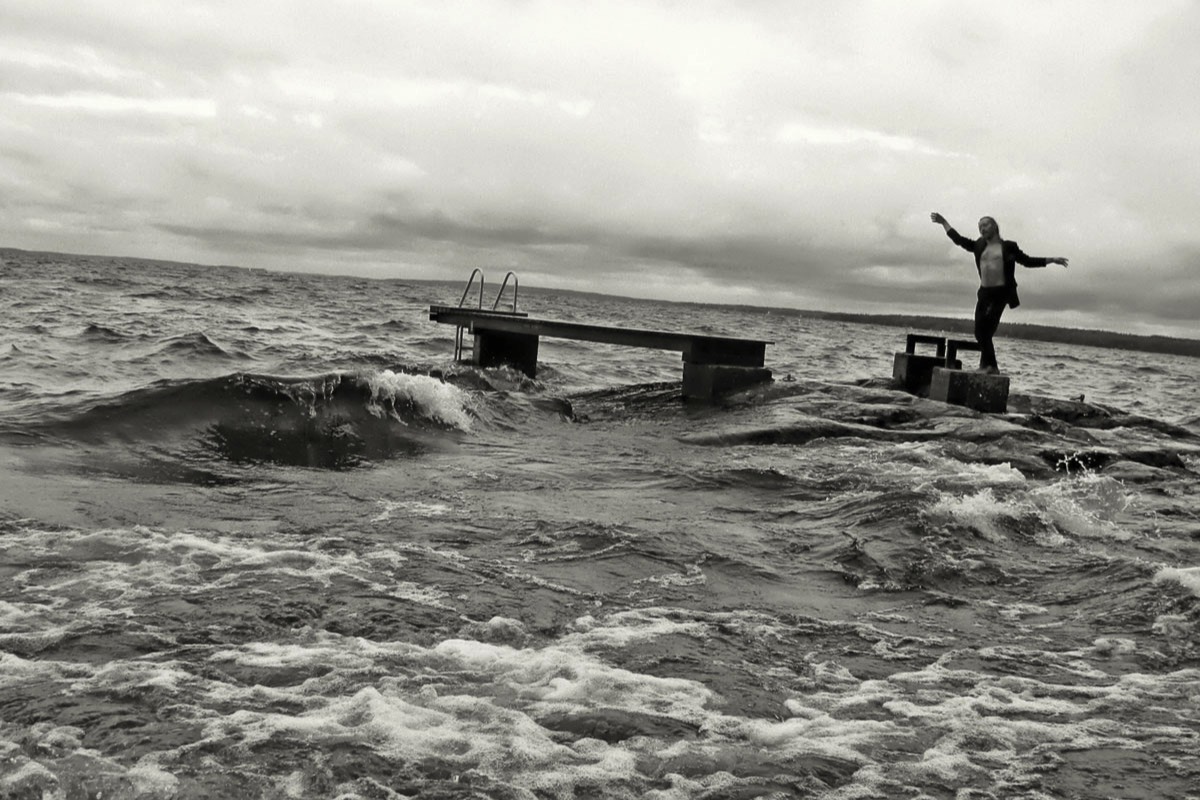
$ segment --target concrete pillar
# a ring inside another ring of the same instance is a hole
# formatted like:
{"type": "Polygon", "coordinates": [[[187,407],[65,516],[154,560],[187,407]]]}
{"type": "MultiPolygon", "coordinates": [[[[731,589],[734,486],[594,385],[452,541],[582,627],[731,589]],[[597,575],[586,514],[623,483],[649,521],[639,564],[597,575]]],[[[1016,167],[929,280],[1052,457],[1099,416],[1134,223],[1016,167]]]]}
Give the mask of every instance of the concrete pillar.
{"type": "Polygon", "coordinates": [[[722,394],[745,388],[758,383],[772,380],[771,370],[763,367],[750,367],[693,363],[684,361],[683,378],[683,396],[688,399],[711,400],[722,394]]]}
{"type": "Polygon", "coordinates": [[[893,379],[909,392],[923,397],[928,396],[933,368],[943,366],[961,369],[961,364],[955,360],[953,353],[947,361],[946,349],[947,343],[945,337],[925,334],[909,333],[906,337],[905,352],[895,354],[893,369],[893,379]],[[919,345],[934,345],[935,355],[916,354],[915,349],[919,345]]]}
{"type": "MultiPolygon", "coordinates": [[[[894,354],[893,379],[902,385],[906,391],[923,397],[928,396],[934,368],[948,366],[945,358],[940,356],[916,354],[909,352],[894,354]]],[[[955,361],[950,365],[956,369],[961,368],[961,362],[955,361]]]]}
{"type": "Polygon", "coordinates": [[[537,335],[490,331],[475,332],[472,362],[481,367],[511,366],[531,378],[536,377],[536,369],[539,339],[537,335]]]}
{"type": "Polygon", "coordinates": [[[967,407],[983,412],[994,413],[1006,413],[1009,390],[1009,377],[1005,376],[936,367],[933,371],[929,391],[929,399],[967,407]]]}

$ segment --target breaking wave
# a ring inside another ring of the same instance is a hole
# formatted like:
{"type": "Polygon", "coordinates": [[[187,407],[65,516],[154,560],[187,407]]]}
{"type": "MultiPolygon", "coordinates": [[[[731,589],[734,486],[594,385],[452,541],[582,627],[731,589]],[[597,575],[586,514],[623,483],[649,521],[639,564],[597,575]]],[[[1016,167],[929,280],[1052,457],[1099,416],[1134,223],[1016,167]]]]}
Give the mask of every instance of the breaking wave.
{"type": "Polygon", "coordinates": [[[470,394],[433,376],[385,370],[363,374],[334,373],[312,377],[293,377],[238,373],[210,379],[164,380],[98,403],[93,401],[59,410],[30,431],[42,438],[95,444],[113,441],[145,443],[155,447],[196,446],[209,453],[234,462],[264,462],[340,469],[372,460],[419,453],[450,436],[471,430],[474,417],[470,394]]]}

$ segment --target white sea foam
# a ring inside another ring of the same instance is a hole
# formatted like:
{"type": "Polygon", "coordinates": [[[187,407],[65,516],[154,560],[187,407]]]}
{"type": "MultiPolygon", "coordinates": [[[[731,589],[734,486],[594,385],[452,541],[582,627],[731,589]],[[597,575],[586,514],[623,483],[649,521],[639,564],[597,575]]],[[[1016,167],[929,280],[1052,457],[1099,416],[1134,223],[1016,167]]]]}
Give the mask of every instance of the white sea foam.
{"type": "Polygon", "coordinates": [[[420,414],[427,418],[464,431],[470,430],[472,419],[468,410],[469,396],[459,388],[430,376],[395,373],[389,369],[365,377],[372,392],[372,411],[381,415],[384,413],[379,403],[410,402],[420,414]]]}
{"type": "MultiPolygon", "coordinates": [[[[278,779],[276,783],[277,788],[282,792],[285,797],[294,798],[302,798],[305,792],[304,785],[304,773],[298,770],[278,779]]],[[[342,794],[338,796],[338,800],[348,800],[352,797],[357,799],[358,795],[350,795],[342,794]]]]}
{"type": "Polygon", "coordinates": [[[1132,639],[1117,637],[1100,637],[1095,640],[1089,651],[1090,655],[1105,657],[1130,654],[1137,651],[1137,643],[1132,639]]]}
{"type": "Polygon", "coordinates": [[[932,779],[961,781],[973,775],[994,775],[996,763],[1007,763],[1013,776],[1037,768],[1037,758],[1025,759],[1044,749],[1106,747],[1136,750],[1142,748],[1141,740],[1157,729],[1130,722],[1125,710],[1152,701],[1156,704],[1187,691],[1178,681],[1163,681],[1161,676],[1127,675],[1103,685],[1085,686],[1060,685],[1014,676],[997,677],[968,670],[951,670],[937,663],[918,671],[844,685],[839,691],[806,693],[787,702],[791,713],[805,721],[767,727],[776,739],[767,742],[776,747],[789,747],[788,736],[815,737],[826,743],[841,743],[840,758],[867,765],[854,774],[854,783],[832,797],[891,795],[880,787],[932,779]],[[877,758],[905,741],[925,744],[916,761],[877,758]],[[883,709],[889,718],[869,720],[856,718],[866,709],[883,709]],[[857,794],[866,787],[874,787],[878,793],[857,794]],[[810,728],[808,721],[819,721],[820,728],[810,728]]]}
{"type": "Polygon", "coordinates": [[[1179,614],[1166,614],[1157,616],[1150,630],[1156,634],[1172,640],[1190,643],[1195,639],[1195,627],[1191,620],[1185,615],[1179,614]]]}
{"type": "Polygon", "coordinates": [[[1004,520],[1036,520],[1040,523],[1035,532],[1036,541],[1044,547],[1060,547],[1071,537],[1082,539],[1129,540],[1135,535],[1124,528],[1120,520],[1133,501],[1129,491],[1120,481],[1088,472],[1074,477],[1039,486],[1000,499],[990,486],[970,494],[959,495],[944,493],[927,509],[927,515],[970,527],[989,540],[998,541],[1004,538],[1004,520]]]}
{"type": "MultiPolygon", "coordinates": [[[[878,447],[841,446],[838,450],[844,464],[856,465],[855,469],[861,469],[861,465],[870,463],[873,480],[885,480],[921,491],[935,485],[943,487],[966,486],[977,488],[1023,484],[1028,481],[1021,472],[1007,463],[990,464],[967,461],[952,457],[926,442],[895,443],[885,452],[881,452],[878,447]]],[[[805,475],[811,475],[812,465],[802,460],[791,467],[791,474],[803,469],[805,475]]],[[[747,459],[749,465],[755,465],[754,459],[747,459]]]]}
{"type": "Polygon", "coordinates": [[[933,517],[947,519],[955,523],[969,527],[990,541],[1001,541],[1006,537],[1000,522],[1003,518],[1018,518],[1024,514],[1025,510],[1018,501],[999,500],[989,486],[971,495],[958,495],[942,494],[926,512],[933,517]]]}
{"type": "Polygon", "coordinates": [[[403,518],[425,518],[440,517],[450,513],[451,507],[445,503],[416,500],[397,501],[381,500],[377,502],[382,508],[381,512],[369,521],[374,522],[381,522],[391,519],[398,512],[403,518]]]}
{"type": "Polygon", "coordinates": [[[184,688],[198,684],[198,679],[181,664],[177,662],[162,663],[131,661],[116,661],[103,664],[91,674],[73,682],[71,687],[74,692],[102,694],[108,692],[120,692],[130,687],[147,688],[152,687],[173,694],[179,693],[184,688]]]}
{"type": "MultiPolygon", "coordinates": [[[[277,547],[271,539],[188,531],[173,533],[136,527],[90,532],[65,530],[14,535],[9,538],[21,561],[31,563],[31,568],[12,577],[14,585],[28,584],[28,603],[7,602],[0,609],[0,645],[17,652],[40,652],[81,633],[92,633],[98,625],[125,625],[165,602],[187,608],[194,600],[161,600],[168,597],[185,598],[228,591],[257,593],[264,574],[283,584],[298,587],[357,586],[376,595],[436,609],[449,609],[447,593],[435,585],[403,579],[396,571],[406,563],[405,555],[390,550],[328,552],[313,548],[277,547]],[[68,557],[79,566],[72,570],[42,569],[36,565],[43,560],[53,563],[68,557]],[[41,613],[32,616],[26,609],[36,602],[41,613]]],[[[174,678],[165,671],[159,675],[160,688],[167,688],[174,678]]],[[[168,625],[161,633],[169,638],[174,633],[168,625]]],[[[159,623],[151,622],[147,629],[154,630],[159,623]]]]}
{"type": "Polygon", "coordinates": [[[1179,568],[1173,567],[1163,567],[1155,573],[1154,578],[1155,582],[1175,581],[1200,598],[1200,567],[1179,568]]]}
{"type": "Polygon", "coordinates": [[[364,669],[379,660],[390,660],[422,652],[417,646],[404,643],[378,643],[363,639],[326,633],[311,634],[304,642],[291,643],[255,642],[213,652],[208,659],[213,662],[233,662],[246,666],[271,667],[295,667],[318,665],[351,670],[364,669]]]}
{"type": "Polygon", "coordinates": [[[674,572],[651,576],[640,579],[634,583],[650,583],[665,587],[685,587],[703,585],[707,582],[707,578],[700,566],[696,564],[689,564],[684,573],[674,572]]]}
{"type": "Polygon", "coordinates": [[[45,611],[45,607],[40,605],[33,606],[29,604],[0,601],[0,629],[7,630],[18,624],[26,621],[37,620],[45,611]]]}
{"type": "MultiPolygon", "coordinates": [[[[23,763],[15,770],[6,775],[0,776],[0,789],[6,790],[6,796],[34,796],[33,792],[48,785],[57,787],[58,779],[51,771],[36,761],[25,759],[23,763]]],[[[45,793],[38,792],[44,797],[45,793]]]]}
{"type": "Polygon", "coordinates": [[[507,644],[511,646],[519,646],[527,640],[528,632],[524,624],[518,620],[499,616],[494,616],[486,622],[478,622],[468,623],[463,629],[461,633],[466,636],[490,643],[507,644]]]}
{"type": "Polygon", "coordinates": [[[428,649],[409,644],[398,650],[362,640],[321,635],[308,646],[293,648],[244,646],[219,653],[219,658],[266,664],[311,662],[346,670],[376,662],[384,653],[402,660],[414,677],[385,678],[347,694],[336,694],[337,680],[308,680],[301,686],[270,689],[220,686],[221,699],[244,706],[233,713],[209,719],[203,732],[204,742],[234,741],[251,746],[278,737],[328,743],[367,741],[378,752],[409,763],[435,761],[459,770],[477,769],[550,797],[573,797],[578,787],[618,786],[639,774],[640,746],[621,746],[586,738],[564,743],[535,720],[541,714],[597,708],[622,708],[641,713],[649,712],[700,721],[711,714],[704,707],[712,698],[707,689],[693,681],[644,675],[613,667],[570,647],[517,648],[461,639],[445,641],[428,649]],[[265,702],[300,701],[304,710],[293,714],[260,709],[265,702]],[[468,692],[458,690],[464,676],[470,688],[468,692]]]}
{"type": "MultiPolygon", "coordinates": [[[[11,631],[0,633],[0,647],[12,649],[31,649],[35,651],[47,648],[59,643],[68,637],[72,631],[72,625],[64,624],[49,626],[43,624],[37,630],[11,631]]],[[[5,658],[8,654],[0,652],[0,659],[5,658]]]]}
{"type": "MultiPolygon", "coordinates": [[[[772,748],[777,756],[792,757],[803,755],[816,755],[859,764],[867,763],[869,759],[860,750],[865,746],[897,731],[897,725],[890,721],[856,719],[849,722],[827,714],[815,713],[778,722],[726,718],[722,734],[742,738],[758,746],[772,748]]],[[[715,726],[710,722],[706,729],[712,730],[715,726]]]]}
{"type": "Polygon", "coordinates": [[[681,621],[667,618],[658,609],[639,609],[610,615],[601,623],[591,616],[577,618],[572,626],[576,632],[565,636],[562,641],[576,643],[584,647],[613,647],[626,646],[634,642],[647,640],[670,634],[678,634],[701,637],[708,632],[708,625],[693,620],[681,621]]]}
{"type": "Polygon", "coordinates": [[[1038,487],[1029,493],[1029,497],[1044,518],[1062,532],[1080,538],[1128,540],[1134,535],[1120,525],[1120,517],[1129,507],[1133,501],[1131,493],[1119,480],[1089,472],[1084,472],[1074,477],[1038,487]]]}
{"type": "Polygon", "coordinates": [[[141,798],[167,798],[174,797],[180,781],[168,772],[151,764],[139,764],[126,771],[126,777],[132,782],[135,796],[141,798]]]}
{"type": "Polygon", "coordinates": [[[978,601],[981,605],[996,608],[1000,616],[1010,620],[1019,620],[1028,616],[1034,616],[1048,614],[1048,608],[1034,604],[1018,602],[1014,603],[1001,603],[990,600],[978,601]]]}
{"type": "Polygon", "coordinates": [[[28,660],[14,654],[0,650],[0,676],[11,678],[19,676],[36,674],[45,670],[45,666],[41,663],[28,660]]]}
{"type": "MultiPolygon", "coordinates": [[[[1160,720],[1189,695],[1200,673],[1192,669],[1166,675],[1090,676],[1095,685],[1078,685],[952,668],[954,652],[927,667],[862,681],[836,661],[808,662],[807,689],[783,700],[791,717],[778,721],[722,712],[720,699],[700,681],[642,673],[608,663],[608,648],[669,636],[707,637],[715,623],[762,627],[757,616],[737,613],[692,616],[665,609],[643,609],[600,618],[584,617],[554,643],[528,647],[456,637],[429,647],[400,642],[378,642],[319,631],[291,643],[251,642],[212,653],[210,663],[298,670],[298,684],[266,687],[228,683],[199,669],[194,676],[165,677],[176,666],[124,662],[105,666],[77,690],[118,695],[135,686],[189,687],[214,704],[239,709],[230,713],[204,710],[203,746],[224,748],[296,739],[318,747],[365,741],[381,755],[408,763],[437,763],[457,771],[477,770],[517,788],[556,798],[617,788],[644,780],[649,769],[678,775],[644,796],[675,800],[739,783],[730,772],[749,762],[783,775],[795,761],[813,757],[842,771],[847,782],[830,797],[892,796],[904,786],[995,781],[1000,763],[1019,780],[1037,775],[1043,752],[1093,747],[1138,750],[1151,735],[1183,736],[1160,720]],[[616,742],[562,736],[538,722],[553,714],[579,715],[613,710],[676,720],[695,726],[695,737],[636,736],[616,742]],[[1163,709],[1140,724],[1130,712],[1149,703],[1163,709]]],[[[160,763],[144,762],[129,777],[150,796],[170,796],[174,780],[160,763]]],[[[1055,654],[997,645],[971,654],[969,660],[1025,661],[1055,654]]],[[[498,617],[471,630],[517,632],[505,641],[525,640],[523,625],[498,617]]],[[[286,795],[305,791],[294,772],[276,783],[286,795]]],[[[78,737],[65,730],[55,741],[68,750],[78,737]]],[[[1123,650],[1124,642],[1096,641],[1095,648],[1123,650]]]]}
{"type": "Polygon", "coordinates": [[[707,688],[692,680],[644,675],[609,665],[570,646],[554,646],[538,649],[520,649],[468,640],[448,640],[435,646],[432,652],[463,668],[489,673],[493,679],[509,686],[518,687],[526,699],[547,710],[554,708],[603,707],[655,712],[696,721],[706,715],[702,709],[713,696],[707,688]]]}
{"type": "MultiPolygon", "coordinates": [[[[1008,463],[993,464],[965,461],[951,456],[937,450],[929,450],[919,474],[911,475],[918,486],[934,483],[942,487],[963,486],[982,488],[994,486],[1001,487],[1013,486],[1028,483],[1024,474],[1008,463]]],[[[923,443],[920,447],[929,447],[923,443]]]]}

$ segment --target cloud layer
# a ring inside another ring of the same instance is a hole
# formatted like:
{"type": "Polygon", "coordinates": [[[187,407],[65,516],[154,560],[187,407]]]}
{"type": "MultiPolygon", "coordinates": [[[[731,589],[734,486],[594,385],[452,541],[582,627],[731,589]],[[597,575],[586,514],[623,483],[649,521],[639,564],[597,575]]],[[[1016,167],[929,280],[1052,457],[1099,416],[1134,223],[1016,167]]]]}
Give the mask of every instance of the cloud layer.
{"type": "Polygon", "coordinates": [[[75,4],[0,4],[0,243],[15,246],[387,276],[464,278],[473,266],[519,270],[525,283],[653,296],[851,310],[966,314],[973,296],[974,266],[927,218],[938,209],[967,234],[988,213],[1031,254],[1070,256],[1073,266],[1023,275],[1023,320],[1136,330],[1193,331],[1200,307],[1195,216],[1200,173],[1190,138],[1200,126],[1192,86],[1199,72],[1200,5],[1193,2],[915,3],[658,2],[570,3],[529,1],[168,4],[98,1],[75,4]]]}

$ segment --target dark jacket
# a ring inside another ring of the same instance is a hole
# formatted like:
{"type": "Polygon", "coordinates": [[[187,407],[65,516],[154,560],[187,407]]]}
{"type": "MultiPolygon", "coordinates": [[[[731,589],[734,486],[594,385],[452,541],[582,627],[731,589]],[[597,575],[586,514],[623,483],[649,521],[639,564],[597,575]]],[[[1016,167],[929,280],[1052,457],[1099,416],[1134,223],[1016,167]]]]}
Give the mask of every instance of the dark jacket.
{"type": "MultiPolygon", "coordinates": [[[[1017,293],[1017,283],[1015,279],[1015,264],[1019,263],[1026,267],[1033,268],[1045,267],[1049,263],[1046,258],[1029,256],[1023,252],[1015,241],[1002,240],[1004,284],[1009,290],[1007,305],[1015,309],[1020,303],[1017,293]]],[[[946,233],[954,243],[963,249],[974,253],[977,270],[980,273],[980,259],[988,243],[985,238],[971,239],[964,237],[951,227],[946,233]]]]}

